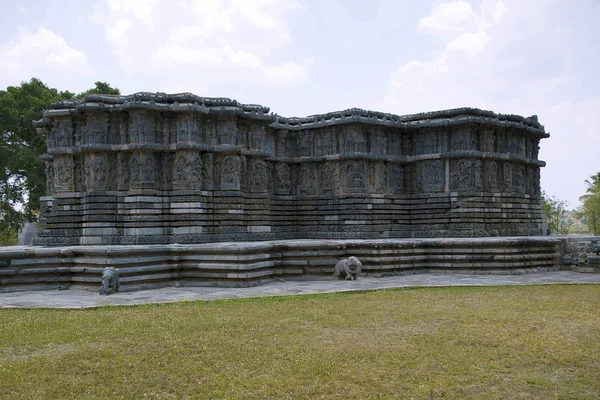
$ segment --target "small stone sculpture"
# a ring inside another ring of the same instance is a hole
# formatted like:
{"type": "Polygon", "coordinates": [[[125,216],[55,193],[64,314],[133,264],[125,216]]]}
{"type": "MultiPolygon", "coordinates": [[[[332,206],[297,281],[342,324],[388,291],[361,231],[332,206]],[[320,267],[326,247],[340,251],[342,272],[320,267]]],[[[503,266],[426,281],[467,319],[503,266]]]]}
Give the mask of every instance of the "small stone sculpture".
{"type": "Polygon", "coordinates": [[[119,280],[119,276],[117,270],[113,267],[104,267],[102,275],[102,285],[99,294],[102,295],[109,295],[118,292],[120,285],[119,280]]]}
{"type": "Polygon", "coordinates": [[[572,257],[569,255],[565,254],[562,259],[563,263],[563,265],[567,266],[571,266],[573,263],[572,257]]]}
{"type": "Polygon", "coordinates": [[[581,250],[579,253],[578,257],[579,261],[579,264],[584,264],[584,265],[588,264],[588,256],[586,251],[585,250],[581,250]]]}
{"type": "Polygon", "coordinates": [[[362,264],[356,257],[352,256],[347,259],[339,260],[335,266],[334,277],[343,278],[346,280],[356,280],[361,271],[362,264]]]}

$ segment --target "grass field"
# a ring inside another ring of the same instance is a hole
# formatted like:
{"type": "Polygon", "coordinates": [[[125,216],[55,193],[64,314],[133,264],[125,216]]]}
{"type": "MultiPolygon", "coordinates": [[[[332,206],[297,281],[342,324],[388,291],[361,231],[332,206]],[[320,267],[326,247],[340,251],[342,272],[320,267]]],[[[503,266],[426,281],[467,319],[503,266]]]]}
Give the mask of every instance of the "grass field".
{"type": "Polygon", "coordinates": [[[312,296],[268,298],[127,307],[111,307],[89,310],[0,310],[0,397],[10,399],[71,398],[359,398],[600,398],[600,285],[414,289],[312,296]]]}

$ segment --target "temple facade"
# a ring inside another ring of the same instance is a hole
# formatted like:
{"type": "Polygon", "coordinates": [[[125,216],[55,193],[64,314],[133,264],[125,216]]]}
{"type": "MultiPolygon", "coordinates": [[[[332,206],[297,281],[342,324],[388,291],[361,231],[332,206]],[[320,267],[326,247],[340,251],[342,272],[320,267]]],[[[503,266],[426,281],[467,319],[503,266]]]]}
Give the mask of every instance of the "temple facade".
{"type": "Polygon", "coordinates": [[[207,98],[185,93],[172,95],[140,93],[129,96],[92,95],[80,100],[55,103],[35,125],[46,137],[47,196],[42,198],[42,231],[34,243],[41,245],[195,243],[244,240],[517,236],[542,234],[542,213],[540,203],[540,168],[546,164],[538,159],[539,140],[549,136],[534,116],[528,118],[466,108],[402,116],[355,109],[301,118],[286,118],[270,113],[267,107],[243,104],[226,98],[207,98]]]}

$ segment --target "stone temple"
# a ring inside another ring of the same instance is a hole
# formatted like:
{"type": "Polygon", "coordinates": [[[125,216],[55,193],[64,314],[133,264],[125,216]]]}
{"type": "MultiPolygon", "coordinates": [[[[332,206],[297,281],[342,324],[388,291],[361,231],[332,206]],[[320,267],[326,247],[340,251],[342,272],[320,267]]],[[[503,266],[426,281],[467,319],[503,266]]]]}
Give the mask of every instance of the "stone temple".
{"type": "Polygon", "coordinates": [[[62,245],[155,244],[297,239],[471,237],[541,235],[540,168],[546,164],[538,159],[539,140],[549,136],[535,116],[527,118],[465,108],[403,116],[353,109],[302,118],[285,118],[269,112],[267,107],[240,103],[226,98],[208,98],[187,94],[138,93],[130,96],[92,95],[80,100],[55,103],[35,125],[47,137],[47,196],[42,198],[43,230],[35,243],[39,245],[62,245]]]}
{"type": "Polygon", "coordinates": [[[225,98],[208,98],[187,94],[140,93],[128,96],[89,95],[85,99],[54,104],[35,125],[47,138],[47,196],[42,198],[41,231],[32,247],[0,247],[0,292],[77,288],[96,291],[101,287],[103,271],[118,271],[118,291],[124,291],[172,286],[252,286],[278,280],[332,279],[338,261],[354,256],[361,262],[361,276],[378,277],[426,272],[508,274],[559,270],[566,247],[565,238],[543,237],[540,198],[540,168],[546,164],[538,159],[539,140],[549,136],[534,116],[526,118],[467,108],[400,116],[354,109],[301,118],[283,118],[258,105],[247,105],[225,98]]]}

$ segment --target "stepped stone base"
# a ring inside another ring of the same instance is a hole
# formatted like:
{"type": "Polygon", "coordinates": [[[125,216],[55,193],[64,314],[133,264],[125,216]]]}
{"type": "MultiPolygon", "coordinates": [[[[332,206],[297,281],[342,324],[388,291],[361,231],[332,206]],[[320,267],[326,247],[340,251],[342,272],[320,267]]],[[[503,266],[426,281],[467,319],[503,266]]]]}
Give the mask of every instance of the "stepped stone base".
{"type": "Polygon", "coordinates": [[[228,242],[182,245],[82,246],[42,248],[38,247],[0,247],[0,292],[59,289],[79,289],[96,291],[100,289],[102,269],[107,266],[115,267],[119,271],[122,292],[172,286],[202,286],[245,287],[263,284],[282,279],[291,280],[333,279],[334,266],[339,259],[355,255],[362,261],[362,275],[374,277],[432,272],[496,274],[517,274],[557,270],[561,268],[566,239],[549,237],[514,237],[510,238],[394,239],[356,240],[282,240],[258,242],[228,242]]]}

